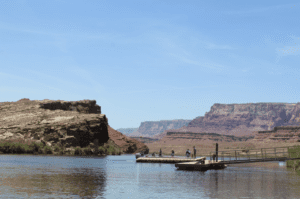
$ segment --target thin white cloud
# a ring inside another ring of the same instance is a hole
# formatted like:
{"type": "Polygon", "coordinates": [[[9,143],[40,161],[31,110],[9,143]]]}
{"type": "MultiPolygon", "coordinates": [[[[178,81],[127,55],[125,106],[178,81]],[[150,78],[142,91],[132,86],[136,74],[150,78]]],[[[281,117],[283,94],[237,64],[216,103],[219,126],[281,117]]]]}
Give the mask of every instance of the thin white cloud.
{"type": "MultiPolygon", "coordinates": [[[[35,82],[35,83],[37,82],[31,79],[26,78],[15,75],[13,75],[6,73],[0,72],[0,75],[5,78],[6,77],[10,78],[11,79],[15,79],[19,81],[24,81],[35,82]]],[[[1,79],[3,79],[2,77],[1,79]]]]}
{"type": "Polygon", "coordinates": [[[72,69],[67,70],[75,74],[86,81],[92,84],[94,86],[92,87],[97,87],[97,90],[101,90],[101,91],[105,90],[105,87],[99,83],[99,79],[98,81],[94,80],[90,72],[86,70],[79,67],[74,66],[73,68],[72,66],[72,69]]]}
{"type": "Polygon", "coordinates": [[[279,56],[288,56],[299,55],[300,53],[300,45],[296,45],[292,46],[284,46],[281,48],[276,48],[276,51],[279,56]]]}
{"type": "MultiPolygon", "coordinates": [[[[5,79],[3,78],[8,77],[10,79],[18,80],[16,82],[20,84],[23,84],[21,83],[25,81],[27,82],[31,82],[37,84],[35,85],[40,85],[46,88],[50,88],[49,89],[61,92],[65,92],[64,91],[58,88],[53,87],[37,81],[30,79],[22,77],[19,76],[6,73],[0,72],[0,76],[4,77],[0,79],[5,79]]],[[[25,89],[21,88],[21,86],[19,90],[23,92],[24,90],[25,89]]],[[[5,90],[5,87],[3,87],[1,88],[5,90]]],[[[9,88],[8,86],[7,88],[9,88]]]]}
{"type": "Polygon", "coordinates": [[[253,9],[237,10],[226,11],[223,13],[228,14],[234,14],[232,15],[239,14],[250,14],[261,13],[272,12],[276,11],[280,9],[289,9],[295,6],[297,4],[284,4],[282,5],[268,6],[255,8],[253,9]]]}
{"type": "Polygon", "coordinates": [[[189,65],[200,66],[198,67],[213,69],[222,70],[226,67],[223,65],[211,62],[206,61],[194,60],[185,56],[180,55],[176,55],[172,53],[168,54],[171,55],[173,57],[174,57],[184,63],[189,65]]]}
{"type": "Polygon", "coordinates": [[[211,43],[206,42],[208,43],[206,43],[206,48],[209,49],[214,49],[218,50],[216,49],[225,50],[231,50],[236,49],[228,45],[219,45],[211,43]]]}
{"type": "Polygon", "coordinates": [[[289,42],[289,44],[284,45],[275,49],[275,54],[276,52],[277,56],[275,60],[276,63],[280,63],[279,62],[283,57],[290,56],[299,56],[300,54],[300,37],[291,36],[291,39],[292,37],[293,41],[289,42]]]}
{"type": "Polygon", "coordinates": [[[197,86],[187,87],[189,86],[183,87],[166,86],[164,87],[166,88],[153,89],[149,89],[135,90],[131,90],[127,92],[122,92],[119,94],[125,94],[142,93],[149,93],[153,92],[170,91],[185,90],[189,89],[204,88],[220,87],[219,86],[221,85],[209,85],[205,86],[197,86]]]}

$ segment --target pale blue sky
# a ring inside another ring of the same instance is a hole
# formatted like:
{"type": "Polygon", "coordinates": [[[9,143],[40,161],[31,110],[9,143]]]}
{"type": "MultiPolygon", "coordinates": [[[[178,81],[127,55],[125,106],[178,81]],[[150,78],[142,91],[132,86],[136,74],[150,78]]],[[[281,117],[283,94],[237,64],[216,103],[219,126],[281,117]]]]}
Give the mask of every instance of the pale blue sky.
{"type": "Polygon", "coordinates": [[[72,100],[95,99],[109,119],[109,124],[114,128],[138,127],[142,121],[150,121],[180,119],[191,119],[205,114],[214,103],[299,102],[300,62],[300,1],[228,1],[203,1],[125,0],[113,1],[91,0],[87,1],[63,0],[42,1],[38,0],[0,0],[0,101],[16,101],[22,98],[29,98],[33,100],[51,99],[56,100],[72,100]]]}

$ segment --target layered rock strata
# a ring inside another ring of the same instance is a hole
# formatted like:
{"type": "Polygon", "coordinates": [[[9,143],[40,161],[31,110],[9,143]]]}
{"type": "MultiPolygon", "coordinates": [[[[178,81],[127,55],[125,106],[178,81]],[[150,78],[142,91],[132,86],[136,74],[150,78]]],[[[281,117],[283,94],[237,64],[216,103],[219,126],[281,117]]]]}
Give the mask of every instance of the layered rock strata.
{"type": "Polygon", "coordinates": [[[159,121],[151,121],[141,122],[141,124],[137,131],[133,132],[134,133],[129,134],[129,136],[134,137],[139,137],[141,136],[146,137],[150,137],[150,138],[163,132],[168,129],[178,129],[188,124],[192,120],[163,120],[159,121]]]}
{"type": "MultiPolygon", "coordinates": [[[[211,108],[209,112],[207,113],[203,117],[199,117],[190,122],[188,125],[176,130],[176,132],[212,133],[216,133],[224,135],[243,136],[254,136],[255,132],[260,131],[270,130],[277,126],[300,125],[300,119],[299,115],[300,111],[300,103],[296,104],[280,103],[249,103],[247,104],[214,104],[211,108]]],[[[167,130],[165,133],[175,130],[167,130]]]]}
{"type": "Polygon", "coordinates": [[[262,142],[277,141],[298,142],[300,141],[300,126],[283,126],[279,127],[275,127],[273,130],[269,131],[260,131],[256,132],[255,136],[253,140],[254,141],[262,142]]]}
{"type": "MultiPolygon", "coordinates": [[[[16,102],[6,102],[0,103],[0,140],[13,140],[34,141],[43,142],[49,146],[62,145],[66,147],[72,147],[81,146],[79,147],[93,146],[96,144],[106,143],[109,139],[113,140],[114,138],[109,133],[108,121],[105,115],[101,114],[101,107],[97,105],[95,100],[86,100],[73,102],[65,101],[38,100],[32,101],[28,99],[23,99],[16,102]]],[[[125,152],[129,147],[134,148],[137,144],[144,145],[141,143],[128,142],[128,144],[123,148],[125,152]]]]}
{"type": "Polygon", "coordinates": [[[62,100],[56,101],[51,101],[47,103],[45,99],[44,103],[40,104],[40,107],[44,109],[55,110],[75,111],[76,111],[80,113],[90,113],[101,114],[101,107],[98,105],[97,105],[95,100],[91,100],[73,101],[69,101],[71,102],[65,101],[60,101],[62,100]]]}

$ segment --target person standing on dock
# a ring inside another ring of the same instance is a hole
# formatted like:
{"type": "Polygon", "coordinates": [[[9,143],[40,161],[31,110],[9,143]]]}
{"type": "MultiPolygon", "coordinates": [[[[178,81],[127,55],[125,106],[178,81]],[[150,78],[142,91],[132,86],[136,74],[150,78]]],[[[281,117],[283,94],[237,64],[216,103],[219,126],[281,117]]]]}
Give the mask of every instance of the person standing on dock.
{"type": "Polygon", "coordinates": [[[195,146],[193,147],[194,153],[194,157],[196,160],[196,150],[195,146]]]}
{"type": "Polygon", "coordinates": [[[159,157],[162,157],[162,150],[160,149],[159,153],[159,157]]]}
{"type": "Polygon", "coordinates": [[[174,150],[171,151],[171,156],[174,157],[174,150]]]}
{"type": "Polygon", "coordinates": [[[190,153],[192,153],[188,150],[190,149],[187,149],[186,154],[187,158],[191,157],[190,156],[190,153]]]}

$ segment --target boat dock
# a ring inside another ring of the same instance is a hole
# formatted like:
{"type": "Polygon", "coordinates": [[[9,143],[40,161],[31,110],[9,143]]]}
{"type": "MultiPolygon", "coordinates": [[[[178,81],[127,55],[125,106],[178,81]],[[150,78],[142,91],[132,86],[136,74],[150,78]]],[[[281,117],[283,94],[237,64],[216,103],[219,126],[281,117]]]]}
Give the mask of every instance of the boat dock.
{"type": "Polygon", "coordinates": [[[204,158],[198,158],[194,159],[190,158],[180,158],[172,157],[174,158],[170,157],[140,157],[136,159],[136,162],[151,163],[174,163],[189,162],[193,162],[200,161],[204,158]]]}
{"type": "Polygon", "coordinates": [[[300,154],[291,147],[283,147],[265,148],[248,150],[242,149],[244,150],[236,150],[218,151],[218,143],[216,143],[216,151],[212,151],[209,156],[210,156],[210,160],[206,160],[206,157],[197,158],[197,159],[182,158],[178,158],[164,157],[166,158],[158,157],[160,158],[152,157],[143,157],[137,158],[136,162],[161,163],[175,163],[175,168],[183,170],[200,170],[217,169],[221,169],[226,168],[228,164],[250,163],[259,162],[279,161],[296,160],[300,160],[300,154]]]}

